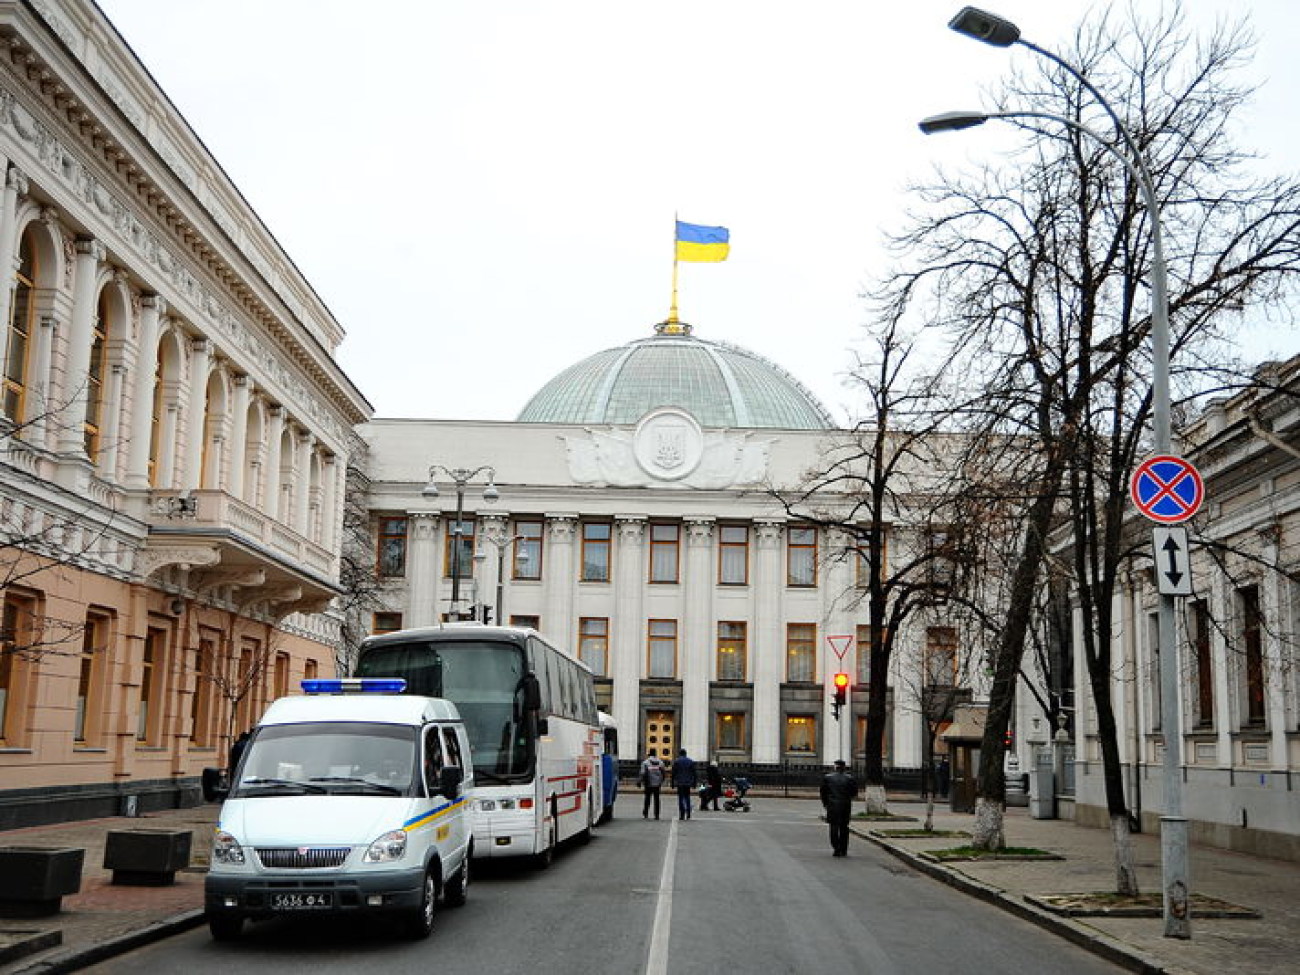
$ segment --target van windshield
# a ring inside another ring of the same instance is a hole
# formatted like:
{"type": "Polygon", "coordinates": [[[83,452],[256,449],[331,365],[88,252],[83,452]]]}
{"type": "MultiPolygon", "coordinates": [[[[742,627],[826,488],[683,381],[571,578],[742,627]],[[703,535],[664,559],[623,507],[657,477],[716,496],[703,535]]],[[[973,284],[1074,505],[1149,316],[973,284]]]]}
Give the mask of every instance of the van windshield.
{"type": "Polygon", "coordinates": [[[523,647],[509,641],[471,639],[422,641],[381,645],[366,650],[358,661],[355,677],[405,677],[408,693],[448,699],[456,704],[468,734],[478,783],[518,781],[531,773],[531,755],[523,715],[522,688],[527,666],[523,647]]]}
{"type": "Polygon", "coordinates": [[[247,798],[304,794],[349,794],[383,796],[413,796],[418,794],[416,728],[407,726],[361,722],[315,722],[261,727],[255,733],[244,752],[231,798],[247,798]]]}

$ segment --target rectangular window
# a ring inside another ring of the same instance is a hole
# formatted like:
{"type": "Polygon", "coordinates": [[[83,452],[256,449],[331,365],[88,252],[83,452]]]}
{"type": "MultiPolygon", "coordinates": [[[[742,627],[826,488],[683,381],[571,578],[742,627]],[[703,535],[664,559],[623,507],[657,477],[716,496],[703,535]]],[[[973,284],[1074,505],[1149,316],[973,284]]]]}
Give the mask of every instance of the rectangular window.
{"type": "Polygon", "coordinates": [[[408,519],[400,516],[380,516],[379,521],[379,531],[377,557],[377,565],[379,576],[388,578],[405,576],[408,519]]]}
{"type": "Polygon", "coordinates": [[[153,742],[161,725],[161,706],[164,689],[166,630],[151,627],[147,631],[142,650],[142,667],[139,691],[136,736],[137,741],[143,743],[153,742]]]}
{"type": "Polygon", "coordinates": [[[949,588],[954,581],[956,566],[955,560],[956,552],[954,534],[946,527],[932,526],[929,530],[927,538],[927,557],[926,570],[929,584],[937,588],[949,588]]]}
{"type": "Polygon", "coordinates": [[[510,615],[510,626],[529,628],[540,632],[540,617],[535,615],[510,615]]]}
{"type": "Polygon", "coordinates": [[[742,712],[720,712],[716,714],[715,735],[716,746],[717,750],[742,751],[746,748],[746,714],[742,712]]]}
{"type": "Polygon", "coordinates": [[[872,628],[868,625],[859,625],[856,629],[856,678],[853,684],[860,689],[866,689],[870,683],[870,669],[872,628]]]}
{"type": "Polygon", "coordinates": [[[403,614],[399,612],[385,611],[374,613],[372,619],[372,633],[377,634],[392,632],[402,629],[403,625],[403,614]]]}
{"type": "Polygon", "coordinates": [[[474,568],[473,564],[476,524],[473,519],[462,518],[459,526],[453,518],[447,520],[446,527],[444,553],[444,577],[451,578],[454,574],[462,580],[472,578],[474,568]]]}
{"type": "Polygon", "coordinates": [[[1240,611],[1240,634],[1244,663],[1245,725],[1262,728],[1266,720],[1262,635],[1263,619],[1258,587],[1252,585],[1238,589],[1238,599],[1240,611]]]}
{"type": "Polygon", "coordinates": [[[650,619],[648,623],[648,663],[647,676],[651,678],[672,679],[676,678],[677,643],[678,621],[669,619],[650,619]]]}
{"type": "Polygon", "coordinates": [[[304,663],[304,678],[309,679],[313,679],[318,676],[319,666],[317,661],[313,659],[307,659],[304,663]]]}
{"type": "Polygon", "coordinates": [[[957,633],[955,628],[946,626],[930,626],[926,630],[925,669],[925,684],[930,687],[952,687],[956,685],[957,669],[957,633]]]}
{"type": "Polygon", "coordinates": [[[724,585],[748,585],[748,576],[749,531],[747,526],[739,525],[722,525],[719,529],[719,584],[724,585]]]}
{"type": "Polygon", "coordinates": [[[717,679],[721,681],[745,681],[747,672],[747,624],[743,622],[722,621],[718,623],[717,656],[717,679]]]}
{"type": "Polygon", "coordinates": [[[610,582],[610,565],[612,526],[608,523],[587,522],[582,524],[582,554],[581,581],[594,582],[610,582]]]}
{"type": "Polygon", "coordinates": [[[217,659],[217,643],[215,638],[200,638],[200,643],[194,654],[194,686],[191,702],[191,744],[197,747],[208,747],[211,743],[211,707],[214,683],[213,677],[217,659]]]}
{"type": "Polygon", "coordinates": [[[4,598],[2,619],[0,619],[0,743],[11,744],[21,736],[18,727],[20,707],[19,683],[27,665],[21,653],[33,641],[34,601],[9,593],[4,598]]]}
{"type": "Polygon", "coordinates": [[[1194,699],[1194,725],[1199,728],[1212,728],[1214,721],[1214,695],[1211,647],[1211,623],[1208,605],[1205,600],[1196,600],[1190,603],[1188,626],[1196,683],[1194,699]]]}
{"type": "Polygon", "coordinates": [[[1162,690],[1160,676],[1160,650],[1158,613],[1148,613],[1146,619],[1147,623],[1146,628],[1147,645],[1149,649],[1150,668],[1148,684],[1151,704],[1151,729],[1158,732],[1162,730],[1163,711],[1162,704],[1162,690]]]}
{"type": "Polygon", "coordinates": [[[107,653],[111,619],[103,614],[87,613],[79,663],[78,687],[74,723],[74,740],[78,745],[99,745],[99,730],[102,707],[103,663],[107,653]]]}
{"type": "Polygon", "coordinates": [[[280,653],[276,655],[273,674],[274,696],[278,698],[286,696],[289,692],[289,669],[290,659],[288,653],[280,653]]]}
{"type": "Polygon", "coordinates": [[[672,524],[650,524],[650,572],[649,583],[678,583],[680,535],[680,526],[672,524]]]}
{"type": "Polygon", "coordinates": [[[817,534],[815,527],[793,527],[788,530],[787,541],[787,585],[793,587],[812,587],[816,585],[817,534]]]}
{"type": "Polygon", "coordinates": [[[789,623],[787,627],[787,671],[786,680],[790,682],[812,682],[816,680],[816,625],[809,623],[789,623]]]}
{"type": "Polygon", "coordinates": [[[609,624],[608,618],[583,617],[579,622],[579,659],[589,667],[596,676],[608,676],[608,646],[609,624]]]}
{"type": "Polygon", "coordinates": [[[791,755],[803,757],[811,757],[815,752],[817,716],[809,714],[790,714],[786,716],[785,731],[785,752],[791,755]]]}
{"type": "Polygon", "coordinates": [[[516,538],[513,555],[512,570],[513,578],[517,580],[538,580],[542,579],[543,530],[544,526],[542,521],[517,521],[515,527],[516,538]]]}

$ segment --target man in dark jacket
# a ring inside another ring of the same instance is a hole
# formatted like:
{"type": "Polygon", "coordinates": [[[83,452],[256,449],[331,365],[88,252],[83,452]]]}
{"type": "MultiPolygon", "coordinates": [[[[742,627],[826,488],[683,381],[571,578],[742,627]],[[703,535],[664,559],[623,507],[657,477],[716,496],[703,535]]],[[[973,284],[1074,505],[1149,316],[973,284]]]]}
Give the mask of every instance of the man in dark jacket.
{"type": "Polygon", "coordinates": [[[706,769],[705,775],[707,787],[706,791],[702,794],[700,807],[702,811],[711,807],[715,811],[719,811],[718,803],[722,793],[722,777],[720,769],[716,761],[711,761],[706,769]]]}
{"type": "Polygon", "coordinates": [[[690,819],[692,807],[692,794],[697,782],[696,763],[688,756],[685,748],[681,748],[671,767],[671,780],[678,793],[679,819],[690,819]]]}
{"type": "Polygon", "coordinates": [[[825,809],[833,855],[837,857],[847,856],[847,851],[852,800],[858,795],[858,786],[853,776],[848,772],[844,760],[835,760],[833,771],[824,776],[820,791],[821,800],[825,809]]]}

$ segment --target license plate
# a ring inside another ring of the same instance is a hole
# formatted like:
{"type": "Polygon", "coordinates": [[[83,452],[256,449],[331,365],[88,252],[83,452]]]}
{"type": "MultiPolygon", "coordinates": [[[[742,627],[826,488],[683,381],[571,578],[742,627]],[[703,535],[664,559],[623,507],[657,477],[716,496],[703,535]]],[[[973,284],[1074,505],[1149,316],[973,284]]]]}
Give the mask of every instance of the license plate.
{"type": "Polygon", "coordinates": [[[271,896],[271,908],[277,910],[306,910],[325,909],[332,906],[332,895],[328,893],[278,893],[271,896]]]}

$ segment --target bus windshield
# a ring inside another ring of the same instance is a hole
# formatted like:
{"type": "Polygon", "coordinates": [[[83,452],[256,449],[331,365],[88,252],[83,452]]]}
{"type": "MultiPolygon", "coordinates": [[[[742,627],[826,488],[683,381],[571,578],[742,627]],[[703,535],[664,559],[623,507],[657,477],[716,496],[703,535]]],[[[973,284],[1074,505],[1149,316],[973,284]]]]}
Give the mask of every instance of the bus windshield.
{"type": "Polygon", "coordinates": [[[444,698],[456,704],[468,732],[476,777],[483,782],[515,781],[531,773],[531,756],[523,709],[523,682],[528,669],[523,648],[511,642],[467,639],[462,641],[418,641],[374,647],[363,653],[357,664],[355,677],[403,677],[407,682],[406,693],[444,698]]]}

